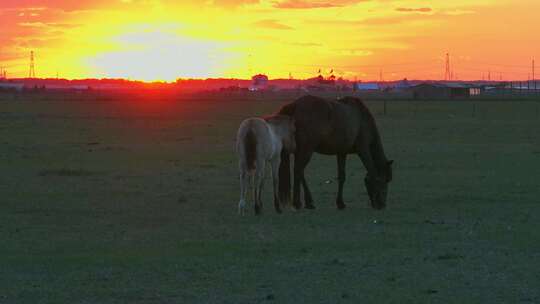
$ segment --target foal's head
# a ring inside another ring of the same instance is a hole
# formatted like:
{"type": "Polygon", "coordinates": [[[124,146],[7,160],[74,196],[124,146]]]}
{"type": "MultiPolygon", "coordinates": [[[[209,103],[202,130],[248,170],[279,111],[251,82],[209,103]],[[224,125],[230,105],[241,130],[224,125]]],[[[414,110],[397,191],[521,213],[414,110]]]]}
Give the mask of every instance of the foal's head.
{"type": "Polygon", "coordinates": [[[371,206],[375,209],[384,209],[386,206],[386,201],[388,188],[388,184],[392,179],[392,167],[393,161],[391,160],[386,163],[384,168],[379,172],[377,176],[366,175],[364,182],[371,202],[371,206]]]}
{"type": "Polygon", "coordinates": [[[265,117],[265,119],[268,123],[272,125],[277,134],[282,140],[283,147],[290,153],[294,152],[296,149],[295,130],[296,132],[294,119],[292,117],[284,115],[275,115],[271,116],[265,117]]]}

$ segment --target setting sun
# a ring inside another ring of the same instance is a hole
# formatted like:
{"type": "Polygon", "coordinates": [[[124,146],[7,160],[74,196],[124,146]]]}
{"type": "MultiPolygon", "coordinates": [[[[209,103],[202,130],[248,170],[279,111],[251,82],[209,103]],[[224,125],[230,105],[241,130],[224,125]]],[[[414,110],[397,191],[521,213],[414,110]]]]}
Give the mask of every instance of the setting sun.
{"type": "Polygon", "coordinates": [[[217,42],[198,40],[170,32],[149,30],[144,32],[127,33],[111,38],[112,42],[117,44],[117,50],[100,53],[88,58],[88,64],[98,73],[108,78],[120,78],[124,77],[149,81],[158,80],[173,80],[180,77],[206,78],[221,74],[225,71],[227,62],[231,62],[233,55],[226,51],[225,45],[217,42]]]}

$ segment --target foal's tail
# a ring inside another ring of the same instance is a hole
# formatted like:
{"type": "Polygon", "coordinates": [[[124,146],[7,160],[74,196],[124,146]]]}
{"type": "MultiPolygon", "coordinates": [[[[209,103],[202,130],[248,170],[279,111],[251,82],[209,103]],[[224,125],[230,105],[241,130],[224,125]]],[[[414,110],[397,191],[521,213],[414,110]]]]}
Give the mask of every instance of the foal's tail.
{"type": "Polygon", "coordinates": [[[244,138],[244,146],[248,170],[252,171],[255,170],[256,164],[256,158],[257,150],[256,152],[257,144],[257,139],[253,130],[249,129],[246,133],[246,134],[244,138]]]}
{"type": "Polygon", "coordinates": [[[279,170],[279,186],[278,188],[280,201],[285,205],[290,204],[291,200],[291,189],[290,166],[290,156],[289,152],[283,149],[281,153],[281,160],[279,170]]]}

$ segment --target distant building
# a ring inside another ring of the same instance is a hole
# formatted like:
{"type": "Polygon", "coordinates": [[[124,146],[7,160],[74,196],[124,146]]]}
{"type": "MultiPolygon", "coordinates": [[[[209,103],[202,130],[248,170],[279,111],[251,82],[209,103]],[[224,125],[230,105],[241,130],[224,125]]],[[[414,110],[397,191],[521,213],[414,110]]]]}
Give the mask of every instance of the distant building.
{"type": "Polygon", "coordinates": [[[336,82],[335,77],[330,77],[329,79],[325,79],[322,75],[318,75],[317,77],[311,78],[306,80],[305,83],[304,90],[309,91],[331,91],[336,89],[336,82]]]}
{"type": "Polygon", "coordinates": [[[398,82],[397,83],[394,88],[397,90],[406,90],[412,87],[411,86],[411,85],[407,79],[408,78],[404,78],[404,79],[398,82]]]}
{"type": "Polygon", "coordinates": [[[471,96],[480,95],[482,88],[479,86],[475,86],[470,84],[460,83],[422,83],[415,86],[411,87],[413,94],[413,98],[418,100],[441,99],[467,99],[471,97],[471,96]]]}
{"type": "Polygon", "coordinates": [[[378,83],[367,83],[359,82],[361,83],[356,83],[355,82],[353,90],[366,91],[376,91],[380,90],[380,87],[378,83]]]}
{"type": "Polygon", "coordinates": [[[23,90],[24,88],[24,84],[22,83],[3,82],[2,82],[0,82],[0,91],[17,91],[19,92],[23,90]]]}
{"type": "Polygon", "coordinates": [[[269,81],[268,76],[261,74],[257,74],[252,77],[252,83],[250,87],[250,90],[253,91],[263,90],[267,88],[268,87],[268,83],[269,81]]]}
{"type": "Polygon", "coordinates": [[[45,89],[50,90],[68,90],[77,91],[88,90],[90,89],[88,85],[64,85],[50,84],[46,84],[45,87],[45,89]]]}

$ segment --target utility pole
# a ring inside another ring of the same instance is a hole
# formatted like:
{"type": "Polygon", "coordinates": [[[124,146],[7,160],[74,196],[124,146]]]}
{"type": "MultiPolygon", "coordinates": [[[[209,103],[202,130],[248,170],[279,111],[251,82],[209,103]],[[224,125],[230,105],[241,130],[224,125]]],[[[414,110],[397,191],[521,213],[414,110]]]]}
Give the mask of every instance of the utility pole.
{"type": "Polygon", "coordinates": [[[450,57],[449,53],[446,53],[445,71],[445,80],[451,80],[452,76],[451,74],[450,61],[450,57]]]}
{"type": "Polygon", "coordinates": [[[34,51],[31,51],[30,56],[30,63],[29,78],[35,78],[35,66],[34,55],[34,51]]]}
{"type": "Polygon", "coordinates": [[[532,62],[532,79],[534,84],[534,88],[536,92],[537,86],[536,88],[535,72],[535,60],[533,57],[532,62]]]}
{"type": "Polygon", "coordinates": [[[383,80],[382,68],[380,68],[379,78],[379,82],[381,82],[382,84],[383,80]]]}

